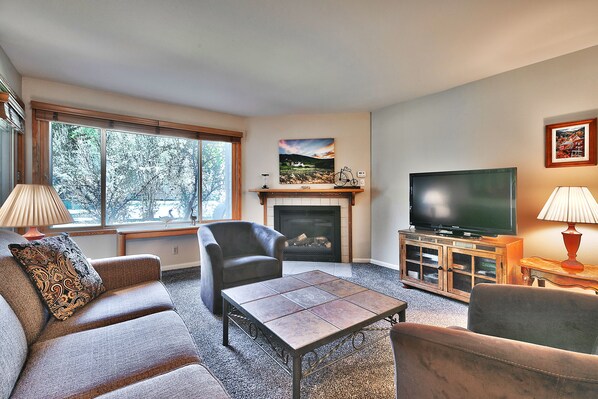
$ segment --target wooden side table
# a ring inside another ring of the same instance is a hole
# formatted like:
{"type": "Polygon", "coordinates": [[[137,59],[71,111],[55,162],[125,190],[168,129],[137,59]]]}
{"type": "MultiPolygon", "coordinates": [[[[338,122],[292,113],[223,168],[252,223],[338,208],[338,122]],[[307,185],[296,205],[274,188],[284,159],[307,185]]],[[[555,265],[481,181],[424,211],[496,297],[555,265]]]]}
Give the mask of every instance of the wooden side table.
{"type": "Polygon", "coordinates": [[[584,265],[584,270],[580,272],[571,272],[562,268],[559,261],[551,260],[538,257],[522,258],[520,262],[524,282],[529,286],[533,285],[534,280],[538,279],[538,286],[545,287],[545,280],[559,287],[575,287],[594,290],[598,295],[598,266],[590,265],[584,265]]]}
{"type": "Polygon", "coordinates": [[[189,226],[181,227],[165,228],[150,230],[128,230],[118,231],[117,248],[117,256],[126,256],[126,251],[127,241],[134,239],[153,238],[188,235],[196,235],[199,225],[197,226],[189,226]]]}

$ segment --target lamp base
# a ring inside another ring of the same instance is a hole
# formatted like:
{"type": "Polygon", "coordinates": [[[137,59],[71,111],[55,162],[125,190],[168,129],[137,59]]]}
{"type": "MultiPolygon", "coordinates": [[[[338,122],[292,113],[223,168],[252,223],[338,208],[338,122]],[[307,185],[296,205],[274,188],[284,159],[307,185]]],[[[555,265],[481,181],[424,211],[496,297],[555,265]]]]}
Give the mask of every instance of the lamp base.
{"type": "Polygon", "coordinates": [[[568,270],[575,271],[583,271],[584,269],[584,265],[580,262],[576,260],[566,259],[568,260],[563,260],[561,263],[561,267],[568,270]]]}
{"type": "Polygon", "coordinates": [[[29,228],[29,230],[22,236],[25,238],[29,241],[37,240],[41,239],[46,235],[43,233],[39,232],[39,230],[35,227],[33,226],[29,228]]]}
{"type": "Polygon", "coordinates": [[[565,246],[567,250],[568,259],[561,261],[561,267],[566,270],[579,272],[584,270],[584,265],[580,262],[576,260],[576,253],[579,248],[582,234],[575,229],[575,223],[568,223],[568,227],[567,230],[563,231],[562,234],[565,246]]]}

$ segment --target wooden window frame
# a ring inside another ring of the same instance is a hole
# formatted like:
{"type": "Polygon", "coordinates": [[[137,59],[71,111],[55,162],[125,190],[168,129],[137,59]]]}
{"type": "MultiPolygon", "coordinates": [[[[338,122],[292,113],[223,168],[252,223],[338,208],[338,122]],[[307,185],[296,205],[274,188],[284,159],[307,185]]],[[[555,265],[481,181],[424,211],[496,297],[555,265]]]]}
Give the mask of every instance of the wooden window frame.
{"type": "MultiPolygon", "coordinates": [[[[230,142],[232,146],[232,163],[231,167],[232,179],[232,199],[232,220],[241,220],[242,178],[241,140],[244,132],[144,118],[96,111],[40,102],[32,101],[32,183],[37,184],[50,184],[50,122],[60,122],[100,128],[107,128],[134,133],[141,133],[191,139],[230,142]]],[[[102,226],[73,227],[67,230],[93,230],[114,229],[114,226],[102,226]]],[[[101,205],[105,206],[105,195],[101,205]]]]}

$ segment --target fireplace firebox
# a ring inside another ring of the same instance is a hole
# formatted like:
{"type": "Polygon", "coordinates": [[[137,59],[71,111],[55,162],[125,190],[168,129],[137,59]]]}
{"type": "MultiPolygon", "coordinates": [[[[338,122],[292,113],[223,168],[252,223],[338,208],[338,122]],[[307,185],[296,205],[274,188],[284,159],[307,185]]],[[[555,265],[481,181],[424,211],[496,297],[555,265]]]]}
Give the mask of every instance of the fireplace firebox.
{"type": "Polygon", "coordinates": [[[332,262],[341,262],[341,254],[340,211],[340,206],[274,206],[274,228],[286,236],[287,240],[285,244],[284,259],[289,260],[332,262]]]}

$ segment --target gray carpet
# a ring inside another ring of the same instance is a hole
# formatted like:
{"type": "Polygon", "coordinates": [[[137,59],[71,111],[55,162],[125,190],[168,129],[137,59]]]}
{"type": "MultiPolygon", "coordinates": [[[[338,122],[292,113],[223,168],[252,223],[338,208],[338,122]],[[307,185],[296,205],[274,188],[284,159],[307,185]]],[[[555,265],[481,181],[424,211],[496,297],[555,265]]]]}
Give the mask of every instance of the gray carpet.
{"type": "MultiPolygon", "coordinates": [[[[181,316],[191,332],[204,363],[222,382],[232,397],[236,399],[282,399],[291,398],[291,377],[286,373],[255,344],[235,326],[231,326],[229,334],[230,347],[222,347],[222,318],[214,316],[205,308],[199,296],[200,284],[200,268],[192,268],[164,273],[163,279],[181,316]]],[[[378,343],[302,380],[300,397],[328,399],[363,398],[394,398],[394,367],[391,345],[387,338],[378,343]]],[[[353,264],[352,275],[348,280],[408,302],[406,321],[442,326],[466,326],[467,304],[415,289],[405,289],[399,281],[399,272],[372,264],[353,264]]]]}

